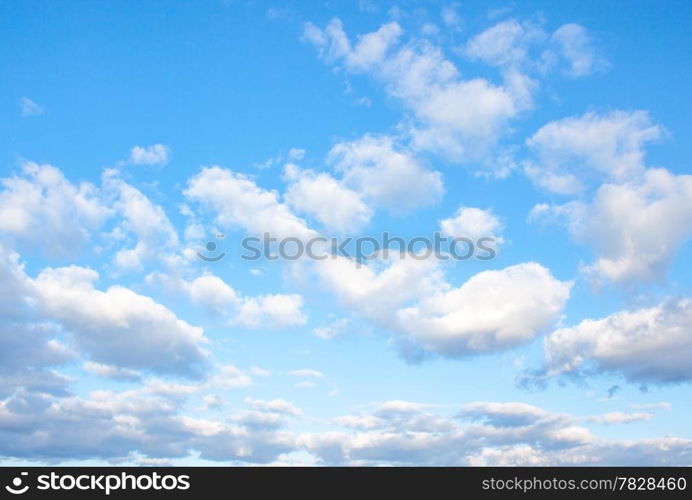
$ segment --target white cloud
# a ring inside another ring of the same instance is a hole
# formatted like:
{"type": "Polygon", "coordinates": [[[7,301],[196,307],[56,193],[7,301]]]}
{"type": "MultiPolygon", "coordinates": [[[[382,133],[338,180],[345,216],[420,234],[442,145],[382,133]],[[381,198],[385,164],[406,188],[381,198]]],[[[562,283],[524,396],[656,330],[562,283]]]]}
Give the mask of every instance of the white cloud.
{"type": "Polygon", "coordinates": [[[230,325],[240,325],[248,328],[271,327],[280,327],[306,324],[307,319],[302,309],[303,305],[303,298],[297,294],[275,294],[252,296],[245,296],[238,292],[216,275],[207,272],[201,276],[190,280],[173,277],[167,274],[159,273],[153,273],[147,276],[146,280],[149,285],[162,286],[166,289],[173,292],[181,292],[188,296],[193,303],[215,314],[226,318],[230,325]]]}
{"type": "Polygon", "coordinates": [[[489,65],[506,69],[511,68],[519,69],[524,72],[533,72],[544,73],[553,69],[562,69],[565,74],[575,77],[585,76],[607,66],[605,59],[597,53],[590,36],[582,26],[572,23],[561,26],[551,34],[547,33],[540,22],[520,22],[514,19],[508,19],[493,26],[472,38],[466,45],[466,53],[470,58],[482,61],[489,65]]]}
{"type": "Polygon", "coordinates": [[[411,115],[411,120],[406,120],[401,124],[411,137],[414,147],[438,152],[453,160],[466,162],[486,157],[490,148],[504,131],[507,122],[527,105],[526,88],[531,84],[516,74],[505,87],[495,85],[484,79],[462,79],[453,63],[445,58],[440,48],[423,39],[404,44],[399,43],[403,30],[396,21],[382,25],[377,31],[360,36],[355,46],[351,44],[339,19],[333,19],[323,31],[310,23],[305,28],[305,38],[318,48],[323,59],[331,64],[341,64],[349,71],[355,73],[370,73],[383,83],[388,94],[402,102],[411,115]]]}
{"type": "Polygon", "coordinates": [[[495,66],[522,66],[528,62],[529,52],[531,45],[545,41],[546,35],[542,29],[538,26],[527,23],[520,23],[512,18],[495,25],[472,38],[466,45],[466,52],[471,58],[480,60],[487,64],[495,66]]]}
{"type": "Polygon", "coordinates": [[[32,100],[26,97],[21,97],[20,103],[21,115],[25,117],[42,115],[44,112],[44,108],[40,105],[32,100]]]}
{"type": "Polygon", "coordinates": [[[692,203],[692,175],[671,175],[666,169],[649,169],[637,180],[621,184],[605,184],[600,187],[591,203],[573,202],[558,206],[538,205],[531,211],[530,220],[538,220],[553,217],[565,222],[574,241],[594,247],[598,258],[594,263],[584,267],[586,274],[597,281],[602,278],[624,284],[663,281],[671,263],[680,248],[692,235],[692,213],[688,208],[692,203]]]}
{"type": "Polygon", "coordinates": [[[241,228],[252,235],[261,235],[266,232],[279,239],[294,237],[306,240],[318,234],[309,228],[304,221],[293,214],[286,205],[280,202],[277,193],[260,188],[249,177],[218,167],[209,167],[204,169],[190,180],[184,193],[187,198],[198,202],[215,213],[215,222],[225,228],[241,228]]]}
{"type": "Polygon", "coordinates": [[[288,151],[287,155],[287,159],[290,161],[297,161],[302,160],[305,156],[306,152],[304,149],[296,148],[292,148],[288,151]]]}
{"type": "Polygon", "coordinates": [[[256,328],[265,325],[275,327],[301,325],[307,323],[307,318],[302,310],[303,300],[301,296],[297,294],[271,294],[261,296],[246,298],[240,305],[238,313],[232,321],[233,322],[251,328],[256,328]]]}
{"type": "Polygon", "coordinates": [[[271,400],[257,400],[247,397],[246,402],[254,409],[273,413],[277,413],[289,415],[298,416],[302,413],[295,405],[283,399],[278,398],[271,400]]]}
{"type": "Polygon", "coordinates": [[[685,298],[638,310],[618,312],[601,319],[587,319],[572,327],[560,329],[550,334],[544,341],[547,375],[552,376],[564,373],[608,372],[622,374],[628,381],[644,383],[673,383],[692,379],[692,366],[689,362],[692,351],[692,300],[685,298]]]}
{"type": "Polygon", "coordinates": [[[416,305],[397,311],[398,326],[426,350],[446,356],[455,357],[480,352],[500,350],[529,341],[552,326],[559,319],[570,293],[571,283],[557,281],[547,269],[537,263],[525,263],[506,268],[500,271],[486,271],[476,274],[460,287],[434,294],[416,305]]]}
{"type": "Polygon", "coordinates": [[[334,293],[343,304],[353,308],[361,315],[368,319],[391,324],[393,312],[402,305],[423,298],[446,286],[442,272],[434,259],[415,259],[410,256],[401,257],[398,252],[392,252],[389,259],[379,258],[366,265],[358,265],[351,260],[341,257],[326,259],[314,263],[314,269],[322,286],[334,293]]]}
{"type": "Polygon", "coordinates": [[[306,433],[301,436],[301,443],[324,464],[373,466],[385,464],[406,466],[415,465],[535,466],[556,465],[601,465],[684,464],[690,460],[690,440],[672,437],[636,440],[606,440],[595,435],[570,415],[554,413],[528,404],[515,402],[478,402],[465,405],[458,417],[471,422],[463,425],[458,418],[451,418],[431,409],[425,405],[409,404],[406,411],[384,412],[378,409],[372,414],[343,415],[334,419],[336,425],[347,428],[346,432],[340,430],[306,433]]]}
{"type": "Polygon", "coordinates": [[[445,25],[449,27],[455,28],[459,28],[462,23],[462,20],[457,10],[456,5],[449,6],[444,6],[441,11],[441,17],[445,25]]]}
{"type": "Polygon", "coordinates": [[[353,308],[362,316],[395,333],[404,355],[415,357],[420,355],[417,349],[452,357],[504,349],[530,340],[553,325],[559,319],[570,292],[571,283],[558,281],[541,265],[534,263],[519,264],[499,271],[486,271],[476,274],[458,288],[454,288],[446,282],[438,263],[433,259],[415,259],[411,255],[401,256],[396,254],[387,260],[382,259],[358,266],[349,260],[341,258],[322,261],[316,264],[316,272],[323,286],[331,290],[344,304],[353,308]]]}
{"type": "Polygon", "coordinates": [[[324,374],[322,372],[312,369],[301,369],[297,370],[293,370],[289,372],[289,374],[297,377],[310,378],[323,378],[324,374]]]}
{"type": "MultiPolygon", "coordinates": [[[[606,440],[595,435],[574,416],[555,413],[523,403],[478,402],[465,405],[460,415],[451,415],[435,406],[405,401],[386,402],[369,413],[336,416],[325,430],[298,433],[289,426],[311,420],[293,404],[283,399],[261,400],[246,398],[247,409],[225,413],[223,420],[196,418],[183,414],[181,410],[190,392],[160,388],[155,390],[95,391],[86,398],[71,396],[58,397],[21,391],[0,402],[0,454],[37,460],[65,461],[64,450],[69,447],[71,460],[90,459],[121,461],[137,457],[144,462],[153,463],[168,459],[185,459],[191,455],[201,459],[237,464],[277,463],[283,454],[305,454],[307,463],[330,465],[549,465],[684,465],[690,461],[690,440],[674,437],[633,440],[606,440]]],[[[224,402],[223,398],[204,396],[203,400],[215,407],[224,402]]]]}
{"type": "Polygon", "coordinates": [[[316,336],[325,340],[335,338],[345,334],[351,323],[348,318],[342,318],[312,329],[312,333],[316,336]]]}
{"type": "Polygon", "coordinates": [[[570,117],[548,123],[539,129],[526,143],[536,153],[537,161],[527,163],[525,170],[531,179],[539,185],[553,192],[571,194],[580,191],[583,187],[579,178],[587,179],[595,173],[607,179],[625,181],[642,174],[645,168],[644,157],[644,147],[650,142],[659,138],[663,132],[662,128],[653,124],[645,111],[626,112],[622,111],[615,111],[602,116],[592,112],[576,117],[570,117]]]}
{"type": "Polygon", "coordinates": [[[122,218],[118,226],[117,232],[133,233],[137,238],[137,242],[133,248],[119,250],[115,256],[115,263],[120,270],[141,270],[145,262],[155,259],[166,261],[172,261],[176,258],[170,253],[178,250],[179,239],[176,231],[162,207],[155,204],[140,191],[117,177],[117,171],[105,171],[103,180],[106,191],[114,198],[113,207],[122,218]]]}
{"type": "Polygon", "coordinates": [[[204,362],[207,356],[200,346],[206,341],[201,328],[191,326],[178,318],[173,312],[148,297],[141,295],[121,286],[112,286],[104,292],[94,288],[94,283],[98,278],[98,274],[90,269],[74,266],[55,269],[45,268],[33,282],[33,293],[40,309],[46,316],[60,322],[71,335],[76,345],[96,362],[125,368],[140,369],[171,373],[195,374],[200,364],[204,362]]]}
{"type": "Polygon", "coordinates": [[[440,222],[441,233],[453,238],[464,237],[469,238],[475,242],[481,238],[493,238],[495,244],[502,244],[504,241],[501,235],[503,225],[498,217],[493,213],[492,209],[483,209],[472,207],[465,207],[461,206],[457,211],[452,218],[445,219],[440,222]]]}
{"type": "Polygon", "coordinates": [[[593,416],[588,419],[593,422],[604,425],[608,425],[646,421],[651,419],[654,415],[651,413],[638,412],[638,413],[610,412],[605,414],[593,416]]]}
{"type": "Polygon", "coordinates": [[[629,408],[636,409],[663,409],[668,411],[672,411],[672,404],[668,402],[658,402],[656,403],[629,404],[629,408]]]}
{"type": "Polygon", "coordinates": [[[103,203],[99,192],[95,186],[89,183],[71,184],[59,169],[50,165],[41,165],[31,162],[23,162],[21,175],[0,179],[3,188],[0,192],[0,231],[9,235],[21,246],[30,251],[52,256],[70,256],[91,239],[91,232],[98,229],[111,212],[103,203]]]}
{"type": "Polygon", "coordinates": [[[371,204],[383,207],[395,213],[407,212],[415,208],[434,204],[440,199],[443,192],[443,186],[440,172],[429,170],[408,151],[396,148],[392,137],[366,135],[357,141],[339,143],[333,147],[328,156],[328,160],[343,177],[343,183],[360,194],[371,204]]]}
{"type": "Polygon", "coordinates": [[[327,231],[342,234],[355,233],[361,230],[369,221],[372,216],[372,211],[363,200],[361,194],[348,188],[328,174],[299,169],[296,165],[288,164],[285,170],[285,177],[291,181],[284,195],[285,202],[297,212],[311,216],[318,220],[327,231]]]}
{"type": "Polygon", "coordinates": [[[584,28],[578,24],[570,23],[562,26],[555,31],[552,35],[551,40],[557,47],[557,52],[569,65],[569,69],[566,73],[577,77],[587,75],[606,66],[606,62],[601,56],[597,54],[593,46],[591,38],[584,28]]]}
{"type": "Polygon", "coordinates": [[[54,394],[65,393],[70,379],[50,367],[64,364],[76,358],[77,354],[65,345],[58,327],[35,315],[31,293],[31,285],[17,254],[0,245],[0,318],[0,398],[6,397],[20,388],[54,394]]]}
{"type": "Polygon", "coordinates": [[[152,166],[157,165],[164,165],[170,161],[171,151],[168,146],[161,144],[155,144],[155,145],[143,147],[141,146],[135,146],[130,150],[129,163],[137,165],[148,165],[152,166]]]}
{"type": "Polygon", "coordinates": [[[89,362],[84,363],[84,368],[87,372],[97,376],[114,379],[114,380],[133,381],[137,381],[141,380],[140,376],[136,371],[119,367],[117,366],[102,364],[89,361],[89,362]]]}
{"type": "Polygon", "coordinates": [[[322,57],[331,62],[335,62],[343,59],[344,64],[352,71],[367,71],[382,62],[389,49],[396,43],[403,32],[402,28],[394,21],[381,26],[377,31],[359,36],[357,43],[353,46],[343,30],[343,26],[340,20],[332,19],[325,29],[321,30],[311,23],[307,23],[304,33],[305,38],[318,48],[322,57]]]}

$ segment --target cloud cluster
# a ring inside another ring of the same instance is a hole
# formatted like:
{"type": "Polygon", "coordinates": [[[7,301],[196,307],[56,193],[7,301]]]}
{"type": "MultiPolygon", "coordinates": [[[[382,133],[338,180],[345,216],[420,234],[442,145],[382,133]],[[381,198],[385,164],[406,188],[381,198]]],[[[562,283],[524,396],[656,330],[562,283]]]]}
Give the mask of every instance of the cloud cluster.
{"type": "Polygon", "coordinates": [[[457,161],[467,161],[479,158],[497,139],[507,121],[518,113],[521,107],[514,94],[515,89],[495,85],[484,79],[463,79],[454,64],[445,57],[440,48],[425,40],[414,40],[402,44],[403,28],[396,22],[385,23],[376,31],[359,36],[356,44],[350,41],[339,19],[332,19],[323,30],[308,22],[303,36],[317,48],[325,62],[342,65],[349,72],[370,74],[382,82],[387,93],[400,101],[411,114],[411,121],[405,125],[415,148],[435,151],[457,161]]]}
{"type": "Polygon", "coordinates": [[[457,288],[447,283],[439,264],[432,259],[421,260],[408,255],[382,259],[360,266],[344,258],[324,260],[316,264],[316,272],[322,285],[333,291],[343,303],[355,308],[360,315],[375,322],[379,326],[395,332],[405,355],[417,357],[422,351],[452,357],[502,350],[529,341],[552,326],[559,320],[570,293],[571,283],[556,280],[546,268],[536,263],[523,263],[500,270],[479,272],[457,288]]]}
{"type": "Polygon", "coordinates": [[[4,236],[11,236],[13,243],[24,249],[35,251],[47,256],[67,257],[72,255],[91,239],[92,232],[99,227],[109,215],[111,210],[103,201],[97,188],[93,184],[87,183],[74,184],[67,180],[59,169],[53,166],[25,161],[21,163],[21,172],[17,175],[1,179],[2,191],[0,191],[0,233],[4,236]]]}
{"type": "Polygon", "coordinates": [[[122,368],[196,376],[207,355],[202,346],[206,341],[201,328],[192,326],[181,320],[170,310],[150,298],[118,285],[103,291],[93,286],[100,276],[94,270],[76,266],[44,269],[33,279],[25,273],[17,254],[0,247],[0,273],[7,277],[8,307],[15,309],[15,313],[2,315],[9,327],[2,337],[8,348],[7,355],[12,357],[29,352],[34,356],[16,367],[20,371],[53,365],[68,357],[69,348],[57,339],[59,332],[65,334],[70,346],[95,362],[122,368]],[[33,339],[31,350],[23,344],[33,339]],[[18,311],[24,311],[20,317],[12,318],[18,311]]]}
{"type": "Polygon", "coordinates": [[[660,138],[663,132],[661,127],[653,124],[645,111],[626,112],[622,111],[614,111],[604,115],[588,112],[581,116],[564,118],[547,124],[540,128],[527,142],[537,157],[537,161],[526,163],[525,170],[530,178],[540,186],[550,191],[565,194],[576,194],[584,189],[582,179],[603,178],[613,181],[626,181],[641,175],[645,168],[644,148],[647,144],[660,138]]]}
{"type": "Polygon", "coordinates": [[[600,186],[591,202],[574,201],[559,205],[540,204],[534,207],[529,219],[538,220],[552,219],[565,223],[572,237],[578,242],[593,247],[597,255],[597,260],[582,269],[595,280],[605,279],[624,284],[634,284],[642,282],[663,282],[672,261],[680,248],[692,235],[692,176],[673,174],[664,169],[648,169],[639,177],[624,183],[607,183],[600,186]]]}
{"type": "Polygon", "coordinates": [[[560,329],[550,334],[544,341],[548,374],[606,372],[621,374],[629,381],[641,383],[668,383],[692,380],[692,368],[689,362],[692,351],[692,299],[685,298],[666,302],[656,306],[632,311],[622,311],[600,319],[586,319],[572,327],[560,329]]]}
{"type": "MultiPolygon", "coordinates": [[[[45,394],[18,392],[0,403],[0,454],[43,461],[64,459],[68,449],[70,459],[99,459],[113,462],[130,461],[142,463],[184,458],[193,453],[203,460],[234,464],[273,464],[290,463],[292,454],[307,456],[307,463],[331,465],[556,465],[685,465],[692,459],[692,442],[684,438],[668,437],[625,441],[600,438],[583,424],[590,422],[565,414],[555,413],[524,403],[477,402],[463,405],[458,412],[441,411],[433,405],[401,401],[386,401],[369,412],[338,416],[323,424],[328,428],[322,431],[300,432],[290,428],[310,417],[284,399],[265,400],[245,399],[246,408],[233,411],[224,419],[185,415],[179,412],[180,395],[146,390],[95,391],[86,398],[71,396],[59,398],[45,394]]],[[[604,415],[603,420],[615,424],[625,420],[604,415]]]]}

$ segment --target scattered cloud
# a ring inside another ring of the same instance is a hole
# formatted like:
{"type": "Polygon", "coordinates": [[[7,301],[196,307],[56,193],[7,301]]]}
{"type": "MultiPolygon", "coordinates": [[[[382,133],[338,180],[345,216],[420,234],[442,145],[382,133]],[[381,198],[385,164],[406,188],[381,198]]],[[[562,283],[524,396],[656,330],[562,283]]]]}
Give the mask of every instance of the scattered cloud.
{"type": "Polygon", "coordinates": [[[591,203],[575,201],[560,205],[536,205],[530,215],[529,220],[553,220],[566,225],[575,242],[594,248],[597,256],[596,262],[583,266],[583,272],[597,283],[604,279],[627,285],[644,282],[664,282],[669,268],[680,247],[692,236],[692,213],[688,208],[692,203],[692,175],[674,175],[664,169],[650,169],[645,171],[639,179],[620,184],[607,183],[599,187],[591,203]]]}
{"type": "Polygon", "coordinates": [[[26,97],[22,97],[20,101],[20,109],[22,117],[37,116],[44,114],[44,108],[40,105],[32,100],[26,97]]]}
{"type": "Polygon", "coordinates": [[[547,336],[544,342],[547,375],[552,376],[567,373],[609,372],[619,374],[634,383],[675,383],[692,379],[692,369],[687,361],[692,352],[692,299],[683,298],[664,302],[656,306],[632,311],[622,311],[600,319],[586,319],[574,326],[557,330],[547,336]]]}
{"type": "Polygon", "coordinates": [[[150,166],[165,165],[170,161],[171,155],[171,150],[168,146],[161,144],[154,144],[154,145],[142,147],[143,146],[134,146],[130,151],[128,162],[135,165],[146,165],[150,166]]]}
{"type": "Polygon", "coordinates": [[[652,123],[647,112],[643,111],[626,112],[622,111],[614,111],[605,115],[599,115],[594,112],[588,112],[581,116],[566,118],[548,123],[539,129],[527,142],[537,157],[537,161],[528,162],[525,167],[525,172],[539,186],[553,192],[565,194],[576,194],[585,188],[581,179],[588,179],[596,173],[597,179],[604,178],[611,181],[627,181],[642,175],[645,169],[645,157],[644,148],[647,144],[660,138],[664,132],[661,127],[652,123]]]}

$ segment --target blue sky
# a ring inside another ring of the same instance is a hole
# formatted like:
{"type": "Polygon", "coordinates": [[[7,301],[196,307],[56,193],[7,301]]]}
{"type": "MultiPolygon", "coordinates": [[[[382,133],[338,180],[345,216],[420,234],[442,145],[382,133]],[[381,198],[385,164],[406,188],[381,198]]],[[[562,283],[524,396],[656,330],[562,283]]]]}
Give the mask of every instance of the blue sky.
{"type": "Polygon", "coordinates": [[[689,46],[690,7],[684,2],[522,2],[370,2],[354,2],[146,2],[4,2],[0,8],[3,57],[0,63],[0,277],[0,455],[2,463],[470,465],[690,465],[692,458],[689,422],[692,343],[691,249],[692,203],[689,46]],[[269,232],[279,238],[380,236],[384,231],[407,239],[442,232],[451,237],[494,237],[498,257],[491,260],[377,259],[360,266],[346,259],[279,261],[241,259],[241,239],[269,232]],[[208,240],[228,255],[214,264],[198,258],[208,240]]]}

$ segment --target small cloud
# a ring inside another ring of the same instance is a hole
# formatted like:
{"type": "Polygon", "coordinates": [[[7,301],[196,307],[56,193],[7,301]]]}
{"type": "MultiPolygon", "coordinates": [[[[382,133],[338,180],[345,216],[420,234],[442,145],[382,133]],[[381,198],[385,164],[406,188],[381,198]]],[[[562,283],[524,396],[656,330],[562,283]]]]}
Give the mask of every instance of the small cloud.
{"type": "Polygon", "coordinates": [[[130,152],[129,163],[137,165],[165,165],[169,161],[171,154],[171,150],[169,147],[162,144],[156,144],[154,145],[145,147],[137,146],[133,147],[130,152]]]}
{"type": "Polygon", "coordinates": [[[623,424],[649,420],[653,417],[652,413],[645,412],[639,413],[612,412],[605,414],[588,417],[588,420],[595,423],[604,425],[623,424]]]}
{"type": "Polygon", "coordinates": [[[372,104],[372,99],[366,96],[363,96],[356,100],[356,105],[367,107],[370,107],[372,104]]]}
{"type": "Polygon", "coordinates": [[[257,366],[252,366],[248,371],[249,374],[253,376],[266,377],[270,376],[271,375],[271,371],[257,366]]]}
{"type": "Polygon", "coordinates": [[[661,409],[669,411],[672,411],[672,404],[668,402],[659,402],[657,403],[637,404],[633,404],[629,405],[629,408],[636,409],[661,409]]]}
{"type": "Polygon", "coordinates": [[[290,161],[294,161],[301,160],[303,159],[306,153],[307,152],[303,149],[297,148],[291,148],[288,153],[286,158],[290,161]]]}
{"type": "Polygon", "coordinates": [[[445,25],[451,28],[461,28],[462,20],[457,10],[457,3],[453,6],[447,6],[443,8],[441,13],[441,17],[445,25]]]}
{"type": "Polygon", "coordinates": [[[218,409],[224,407],[226,403],[223,398],[218,395],[212,394],[204,395],[203,399],[204,405],[203,410],[211,410],[218,409]]]}
{"type": "Polygon", "coordinates": [[[334,338],[342,335],[347,333],[348,329],[350,325],[350,319],[343,318],[324,325],[320,326],[313,329],[312,332],[314,335],[325,340],[334,338]]]}
{"type": "Polygon", "coordinates": [[[301,369],[299,370],[294,370],[289,372],[289,374],[297,377],[312,378],[320,378],[325,377],[323,373],[319,371],[311,369],[301,369]]]}
{"type": "Polygon", "coordinates": [[[21,115],[25,117],[32,116],[37,116],[43,114],[44,110],[42,106],[30,99],[26,97],[22,97],[20,101],[21,115]]]}

